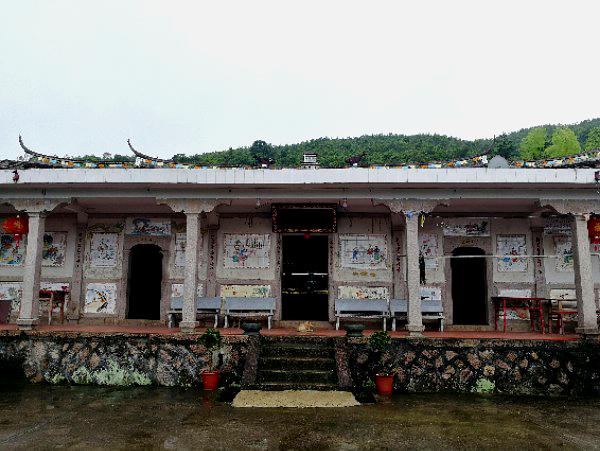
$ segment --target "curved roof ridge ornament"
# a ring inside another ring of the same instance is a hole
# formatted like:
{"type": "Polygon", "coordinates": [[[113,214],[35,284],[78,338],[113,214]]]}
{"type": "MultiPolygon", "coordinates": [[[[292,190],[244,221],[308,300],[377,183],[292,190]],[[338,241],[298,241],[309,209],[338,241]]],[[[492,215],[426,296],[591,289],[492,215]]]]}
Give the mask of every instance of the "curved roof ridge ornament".
{"type": "Polygon", "coordinates": [[[23,149],[26,154],[31,155],[37,157],[58,158],[60,157],[54,156],[50,156],[36,152],[28,148],[24,143],[22,137],[23,136],[19,134],[18,140],[19,142],[20,147],[23,149]]]}
{"type": "Polygon", "coordinates": [[[164,163],[173,163],[173,162],[172,158],[167,160],[149,156],[142,153],[138,151],[132,146],[131,141],[130,139],[127,139],[127,143],[130,149],[134,154],[137,158],[141,158],[141,159],[154,161],[164,163]]]}

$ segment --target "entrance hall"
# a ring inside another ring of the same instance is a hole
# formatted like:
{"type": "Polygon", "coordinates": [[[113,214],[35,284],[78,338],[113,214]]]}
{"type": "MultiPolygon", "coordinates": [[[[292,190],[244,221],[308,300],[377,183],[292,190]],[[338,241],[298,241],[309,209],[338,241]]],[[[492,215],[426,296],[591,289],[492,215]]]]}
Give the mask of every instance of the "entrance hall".
{"type": "Polygon", "coordinates": [[[160,309],[162,278],[162,263],[163,255],[159,246],[151,244],[139,244],[131,248],[130,255],[128,286],[128,306],[127,319],[141,319],[156,320],[160,319],[160,309]]]}

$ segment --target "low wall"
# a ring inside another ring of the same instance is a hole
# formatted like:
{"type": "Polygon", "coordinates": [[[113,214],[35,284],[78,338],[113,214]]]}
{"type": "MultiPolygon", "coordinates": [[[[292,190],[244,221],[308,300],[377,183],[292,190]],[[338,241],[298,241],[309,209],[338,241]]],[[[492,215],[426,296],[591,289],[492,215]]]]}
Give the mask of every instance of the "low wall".
{"type": "MultiPolygon", "coordinates": [[[[522,340],[464,339],[405,339],[392,339],[391,349],[382,356],[395,375],[394,389],[401,392],[490,392],[525,395],[547,395],[551,394],[580,395],[600,395],[600,346],[598,342],[522,340]]],[[[372,389],[373,377],[379,357],[369,350],[367,338],[348,338],[346,342],[344,359],[347,363],[348,374],[355,389],[372,389]]]]}
{"type": "MultiPolygon", "coordinates": [[[[33,382],[114,385],[120,386],[133,385],[190,386],[200,385],[200,370],[209,367],[210,355],[204,347],[198,343],[198,336],[178,335],[101,334],[41,333],[36,331],[27,333],[6,333],[0,336],[0,365],[21,366],[26,377],[33,382]]],[[[223,345],[219,351],[223,356],[221,386],[239,385],[244,367],[247,345],[247,336],[223,336],[223,345]]]]}

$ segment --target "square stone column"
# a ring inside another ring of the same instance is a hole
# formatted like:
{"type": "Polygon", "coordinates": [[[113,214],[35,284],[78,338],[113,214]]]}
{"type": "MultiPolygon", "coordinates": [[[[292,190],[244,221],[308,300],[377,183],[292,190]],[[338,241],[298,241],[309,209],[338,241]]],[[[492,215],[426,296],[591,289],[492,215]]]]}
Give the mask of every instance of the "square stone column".
{"type": "Polygon", "coordinates": [[[594,335],[599,333],[597,322],[594,288],[587,223],[587,219],[586,215],[574,215],[572,225],[573,236],[572,241],[574,268],[578,314],[578,326],[576,332],[587,335],[594,335]]]}
{"type": "Polygon", "coordinates": [[[199,324],[196,320],[196,307],[198,276],[198,263],[197,259],[199,247],[200,235],[200,212],[190,212],[186,214],[186,244],[185,255],[186,265],[185,269],[184,290],[182,313],[182,320],[180,324],[180,328],[182,332],[193,333],[199,324]]]}
{"type": "Polygon", "coordinates": [[[39,295],[44,231],[45,229],[45,213],[41,212],[31,212],[28,214],[29,228],[29,232],[27,236],[27,243],[23,276],[23,283],[22,296],[19,315],[17,320],[17,324],[20,329],[29,330],[33,328],[37,324],[39,307],[39,295]]]}
{"type": "Polygon", "coordinates": [[[419,225],[419,216],[418,212],[405,212],[406,230],[406,272],[408,300],[408,310],[407,314],[408,320],[407,329],[412,337],[421,335],[424,329],[422,318],[421,305],[420,275],[419,262],[419,256],[420,246],[418,233],[419,225]]]}

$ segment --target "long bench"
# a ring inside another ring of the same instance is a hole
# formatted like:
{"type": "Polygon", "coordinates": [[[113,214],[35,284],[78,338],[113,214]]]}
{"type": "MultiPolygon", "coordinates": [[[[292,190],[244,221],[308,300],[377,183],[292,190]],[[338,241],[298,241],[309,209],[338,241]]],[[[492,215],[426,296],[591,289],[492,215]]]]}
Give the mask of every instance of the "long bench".
{"type": "MultiPolygon", "coordinates": [[[[440,331],[444,331],[444,318],[442,300],[422,300],[421,307],[422,316],[424,320],[440,320],[440,331]]],[[[406,300],[400,299],[392,299],[390,302],[390,313],[392,320],[392,330],[396,331],[396,319],[407,319],[408,309],[408,304],[406,300]]]]}
{"type": "Polygon", "coordinates": [[[336,299],[335,304],[336,330],[339,330],[340,320],[342,318],[346,318],[383,319],[383,330],[386,331],[386,320],[389,315],[388,303],[386,299],[371,299],[367,300],[350,298],[348,299],[336,299]]]}
{"type": "Polygon", "coordinates": [[[228,327],[229,324],[228,317],[267,317],[268,325],[268,329],[271,329],[272,318],[274,314],[277,299],[273,298],[232,297],[227,297],[224,302],[223,311],[225,318],[224,327],[228,327]]]}
{"type": "MultiPolygon", "coordinates": [[[[221,309],[221,297],[198,297],[196,303],[196,315],[214,315],[214,328],[217,328],[218,324],[218,319],[221,309]]],[[[174,298],[171,298],[170,303],[170,308],[168,312],[168,325],[170,329],[175,326],[175,315],[182,315],[183,301],[183,296],[174,298]]]]}

